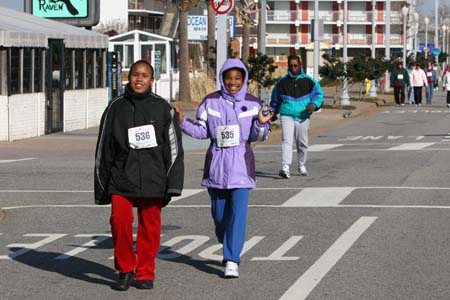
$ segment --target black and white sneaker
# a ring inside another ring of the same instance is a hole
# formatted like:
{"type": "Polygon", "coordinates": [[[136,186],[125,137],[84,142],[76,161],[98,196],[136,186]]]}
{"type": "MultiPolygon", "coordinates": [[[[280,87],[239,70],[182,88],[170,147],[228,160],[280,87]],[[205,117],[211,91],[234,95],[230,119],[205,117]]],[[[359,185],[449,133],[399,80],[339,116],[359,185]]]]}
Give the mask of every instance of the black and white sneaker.
{"type": "Polygon", "coordinates": [[[283,166],[283,168],[279,171],[279,175],[281,178],[288,179],[290,178],[290,171],[288,166],[283,166]]]}

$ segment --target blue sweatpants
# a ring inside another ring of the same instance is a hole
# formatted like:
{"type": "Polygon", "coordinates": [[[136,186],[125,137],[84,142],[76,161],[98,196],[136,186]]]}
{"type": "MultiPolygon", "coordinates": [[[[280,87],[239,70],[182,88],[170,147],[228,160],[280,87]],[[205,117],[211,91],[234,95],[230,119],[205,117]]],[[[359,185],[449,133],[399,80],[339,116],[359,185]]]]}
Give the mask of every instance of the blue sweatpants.
{"type": "Polygon", "coordinates": [[[223,244],[223,261],[230,261],[240,264],[240,254],[244,246],[246,231],[247,212],[249,193],[249,189],[245,188],[225,190],[223,189],[208,188],[208,191],[211,198],[211,211],[215,226],[215,233],[219,242],[223,244]]]}

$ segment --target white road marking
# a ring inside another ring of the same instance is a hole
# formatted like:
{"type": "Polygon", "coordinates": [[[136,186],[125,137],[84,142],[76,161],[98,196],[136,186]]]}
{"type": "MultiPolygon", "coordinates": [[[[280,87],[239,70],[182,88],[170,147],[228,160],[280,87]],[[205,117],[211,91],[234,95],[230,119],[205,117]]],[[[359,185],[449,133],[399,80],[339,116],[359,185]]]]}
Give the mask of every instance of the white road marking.
{"type": "Polygon", "coordinates": [[[291,236],[290,238],[271,254],[269,256],[265,257],[255,257],[250,260],[265,261],[274,261],[297,260],[300,258],[296,256],[284,256],[287,252],[299,242],[303,237],[304,236],[291,236]]]}
{"type": "Polygon", "coordinates": [[[329,150],[335,148],[343,146],[345,144],[312,144],[314,145],[309,145],[308,150],[309,151],[313,152],[329,150]]]}
{"type": "MultiPolygon", "coordinates": [[[[216,254],[214,253],[223,248],[221,244],[216,244],[212,246],[211,246],[204,250],[199,253],[199,256],[205,259],[218,261],[222,261],[224,255],[220,254],[216,254]]],[[[250,240],[245,241],[243,249],[241,253],[241,257],[242,256],[252,248],[263,239],[264,239],[264,236],[255,236],[249,239],[250,240]]]]}
{"type": "Polygon", "coordinates": [[[72,250],[58,256],[54,259],[60,260],[67,259],[73,257],[78,254],[85,251],[90,248],[96,247],[99,244],[108,239],[113,235],[110,234],[78,234],[74,236],[77,237],[87,237],[94,238],[80,247],[77,247],[72,250]]]}
{"type": "Polygon", "coordinates": [[[173,197],[171,201],[171,203],[178,201],[184,198],[189,197],[193,195],[197,194],[201,192],[206,191],[205,189],[186,189],[182,191],[182,195],[178,197],[173,197]]]}
{"type": "MultiPolygon", "coordinates": [[[[293,187],[269,188],[256,188],[255,191],[282,190],[300,191],[295,195],[282,204],[250,204],[248,207],[269,208],[309,207],[314,208],[326,207],[347,208],[422,208],[445,209],[449,209],[450,206],[402,205],[370,205],[352,204],[346,205],[340,204],[352,191],[357,190],[369,189],[416,190],[426,190],[431,191],[438,190],[449,191],[450,187],[421,187],[399,186],[362,186],[358,187],[313,187],[309,188],[293,187]]],[[[81,204],[50,204],[44,205],[37,204],[35,205],[25,205],[0,207],[3,210],[9,210],[31,208],[105,208],[110,209],[110,205],[81,204]]],[[[210,204],[194,205],[187,204],[179,205],[181,204],[173,205],[169,204],[166,208],[210,208],[210,204]]],[[[65,193],[68,191],[44,191],[16,190],[15,193],[56,193],[58,192],[65,193]]],[[[206,190],[198,189],[185,189],[186,195],[193,195],[206,190]]],[[[88,192],[92,193],[94,191],[69,191],[72,193],[83,193],[88,192]]],[[[12,192],[9,190],[0,190],[0,194],[6,192],[12,192]]]]}
{"type": "Polygon", "coordinates": [[[20,159],[16,159],[4,160],[0,160],[0,163],[8,163],[17,162],[29,160],[36,159],[34,158],[24,158],[20,159]]]}
{"type": "Polygon", "coordinates": [[[41,234],[26,234],[23,236],[38,237],[47,237],[37,242],[30,244],[21,244],[23,243],[11,244],[10,244],[5,247],[12,248],[20,248],[20,249],[7,255],[0,255],[0,260],[17,258],[17,257],[22,255],[33,250],[35,250],[44,245],[50,243],[67,235],[68,234],[49,234],[45,233],[41,234]]]}
{"type": "Polygon", "coordinates": [[[377,218],[378,217],[361,217],[345,232],[341,235],[313,265],[283,294],[280,300],[305,300],[310,293],[319,283],[333,267],[344,255],[377,218]]]}
{"type": "Polygon", "coordinates": [[[343,188],[305,188],[299,193],[292,197],[282,204],[283,207],[307,207],[334,206],[338,205],[355,189],[350,187],[345,187],[343,188]]]}
{"type": "Polygon", "coordinates": [[[434,144],[435,143],[407,143],[397,146],[393,147],[386,150],[394,151],[399,150],[420,150],[425,148],[434,144]]]}

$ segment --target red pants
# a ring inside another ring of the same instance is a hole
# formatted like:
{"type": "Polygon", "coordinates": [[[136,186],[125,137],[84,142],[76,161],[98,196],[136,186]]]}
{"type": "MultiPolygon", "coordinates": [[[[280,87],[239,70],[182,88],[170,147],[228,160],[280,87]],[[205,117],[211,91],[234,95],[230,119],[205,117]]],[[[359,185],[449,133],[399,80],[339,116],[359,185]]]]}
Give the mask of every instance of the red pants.
{"type": "Polygon", "coordinates": [[[155,276],[155,262],[160,244],[161,205],[161,199],[129,199],[119,195],[112,195],[112,207],[110,221],[114,246],[114,253],[115,269],[122,273],[134,271],[136,280],[154,280],[155,276]],[[136,204],[138,208],[138,227],[136,247],[136,254],[133,246],[133,222],[134,218],[133,207],[136,204]]]}

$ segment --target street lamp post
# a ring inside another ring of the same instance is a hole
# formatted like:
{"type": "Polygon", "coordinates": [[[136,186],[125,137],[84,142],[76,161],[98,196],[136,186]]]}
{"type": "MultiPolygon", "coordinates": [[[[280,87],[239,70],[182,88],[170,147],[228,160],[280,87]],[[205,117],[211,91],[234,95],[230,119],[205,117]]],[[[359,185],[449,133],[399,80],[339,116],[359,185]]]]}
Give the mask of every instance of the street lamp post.
{"type": "MultiPolygon", "coordinates": [[[[372,0],[372,36],[371,55],[372,59],[375,59],[376,57],[376,51],[375,47],[376,37],[375,32],[376,32],[375,28],[376,24],[375,22],[376,20],[375,15],[376,17],[376,0],[372,0]]],[[[376,80],[372,80],[371,84],[371,88],[369,92],[369,97],[377,97],[376,86],[376,80]]]]}
{"type": "Polygon", "coordinates": [[[406,45],[407,35],[406,28],[408,9],[408,7],[404,6],[402,7],[403,25],[403,63],[406,67],[407,64],[406,59],[406,51],[407,53],[406,45]]]}
{"type": "MultiPolygon", "coordinates": [[[[385,52],[386,60],[390,62],[390,45],[391,17],[390,13],[391,9],[391,0],[387,0],[386,3],[386,18],[385,23],[386,21],[385,32],[385,44],[386,48],[385,52]]],[[[390,92],[390,75],[388,70],[386,70],[385,75],[385,92],[390,92]]]]}
{"type": "Polygon", "coordinates": [[[415,26],[414,31],[414,60],[418,59],[417,58],[417,49],[419,44],[418,42],[418,38],[419,20],[419,14],[416,12],[414,12],[413,17],[415,26]]]}
{"type": "Polygon", "coordinates": [[[350,101],[349,100],[350,98],[348,94],[348,88],[347,67],[347,31],[348,5],[347,0],[344,0],[343,31],[343,56],[344,70],[345,76],[343,81],[342,94],[341,98],[340,99],[340,104],[343,105],[350,105],[350,101]]]}
{"type": "Polygon", "coordinates": [[[447,27],[444,22],[444,24],[442,26],[442,43],[441,47],[442,53],[445,52],[445,43],[446,33],[447,27]]]}
{"type": "MultiPolygon", "coordinates": [[[[435,48],[439,48],[438,42],[439,44],[438,36],[438,32],[439,28],[438,23],[438,11],[439,1],[437,0],[435,0],[435,29],[434,46],[435,48]]],[[[438,63],[438,55],[435,55],[435,62],[438,63]]]]}
{"type": "Polygon", "coordinates": [[[430,21],[428,17],[426,17],[424,18],[425,28],[425,47],[427,48],[425,52],[425,58],[426,60],[428,55],[427,55],[429,50],[428,47],[428,25],[430,21]]]}

